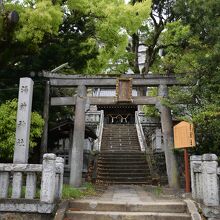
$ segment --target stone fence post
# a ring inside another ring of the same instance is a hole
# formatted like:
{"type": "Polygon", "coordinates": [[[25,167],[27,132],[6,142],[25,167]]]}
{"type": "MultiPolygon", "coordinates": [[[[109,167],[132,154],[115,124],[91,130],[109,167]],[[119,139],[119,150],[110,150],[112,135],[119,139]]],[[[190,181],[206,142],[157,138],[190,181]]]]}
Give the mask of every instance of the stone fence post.
{"type": "Polygon", "coordinates": [[[217,156],[214,154],[204,154],[202,157],[203,163],[202,161],[202,165],[203,185],[203,201],[204,205],[209,206],[219,206],[219,181],[217,173],[218,167],[217,156]]]}
{"type": "Polygon", "coordinates": [[[202,185],[202,172],[201,168],[202,162],[202,156],[194,155],[190,157],[190,163],[191,177],[191,181],[192,197],[195,199],[201,200],[203,197],[202,192],[203,194],[202,185]]]}
{"type": "Polygon", "coordinates": [[[42,175],[41,186],[40,201],[48,203],[53,203],[55,199],[55,189],[56,181],[55,183],[56,167],[56,155],[54,154],[44,154],[43,159],[43,164],[42,175]]]}
{"type": "Polygon", "coordinates": [[[190,158],[191,172],[191,176],[192,196],[193,198],[201,201],[205,207],[218,207],[220,203],[219,184],[219,172],[218,161],[217,163],[218,157],[214,154],[204,154],[201,156],[191,156],[190,158]]]}
{"type": "Polygon", "coordinates": [[[64,166],[64,159],[61,157],[57,157],[56,160],[56,178],[55,193],[55,198],[57,199],[61,199],[62,197],[63,182],[64,166]]]}

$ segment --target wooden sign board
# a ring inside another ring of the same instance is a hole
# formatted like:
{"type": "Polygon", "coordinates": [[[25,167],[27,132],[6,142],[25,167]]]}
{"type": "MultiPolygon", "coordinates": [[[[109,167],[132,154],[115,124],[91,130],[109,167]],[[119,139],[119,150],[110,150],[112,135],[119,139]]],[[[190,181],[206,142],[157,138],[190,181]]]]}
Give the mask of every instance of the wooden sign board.
{"type": "Polygon", "coordinates": [[[132,79],[130,78],[121,78],[117,79],[116,89],[116,93],[117,101],[120,102],[131,102],[132,100],[132,79]]]}
{"type": "Polygon", "coordinates": [[[194,147],[195,145],[195,137],[193,124],[183,121],[181,122],[175,126],[174,127],[174,144],[175,148],[185,148],[194,147]]]}

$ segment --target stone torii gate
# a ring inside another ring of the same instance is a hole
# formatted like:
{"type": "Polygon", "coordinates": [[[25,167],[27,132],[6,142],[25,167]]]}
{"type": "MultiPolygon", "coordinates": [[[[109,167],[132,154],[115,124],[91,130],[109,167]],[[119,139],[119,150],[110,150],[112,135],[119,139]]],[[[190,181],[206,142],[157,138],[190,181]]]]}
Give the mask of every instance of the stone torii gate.
{"type": "MultiPolygon", "coordinates": [[[[51,97],[51,106],[75,106],[75,117],[73,137],[72,152],[70,175],[70,184],[76,187],[80,186],[82,182],[83,152],[85,125],[85,112],[89,105],[113,105],[119,104],[116,97],[87,97],[87,88],[116,87],[116,84],[118,77],[105,76],[90,76],[68,75],[55,74],[44,72],[43,75],[47,80],[46,85],[44,107],[44,116],[45,122],[44,133],[42,141],[43,154],[47,151],[47,137],[49,105],[49,96],[50,86],[55,87],[77,87],[77,94],[72,97],[51,97]]],[[[132,96],[131,103],[137,105],[154,105],[159,109],[161,118],[161,124],[163,136],[166,164],[169,186],[173,188],[179,188],[179,178],[176,159],[173,150],[173,135],[172,118],[170,109],[161,103],[161,99],[168,97],[168,86],[171,86],[180,84],[174,76],[150,75],[145,76],[139,75],[123,75],[119,78],[132,78],[132,86],[136,88],[147,87],[158,87],[158,96],[154,97],[140,96],[132,96]]]]}

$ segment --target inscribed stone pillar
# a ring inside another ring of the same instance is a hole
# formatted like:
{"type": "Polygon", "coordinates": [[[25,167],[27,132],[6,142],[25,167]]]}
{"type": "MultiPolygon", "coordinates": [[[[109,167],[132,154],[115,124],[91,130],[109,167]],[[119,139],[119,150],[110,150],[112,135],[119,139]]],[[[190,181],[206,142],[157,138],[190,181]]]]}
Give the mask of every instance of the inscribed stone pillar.
{"type": "Polygon", "coordinates": [[[81,86],[78,86],[76,102],[75,109],[74,130],[73,135],[73,141],[71,159],[70,180],[70,185],[77,187],[81,186],[82,182],[82,178],[83,160],[83,149],[84,145],[85,125],[85,109],[86,99],[83,97],[86,97],[87,93],[86,88],[84,85],[79,85],[81,86]]]}
{"type": "Polygon", "coordinates": [[[217,172],[218,163],[217,161],[218,159],[216,155],[214,154],[204,154],[202,157],[203,162],[202,162],[203,188],[203,199],[204,205],[209,206],[219,206],[219,182],[217,172]]]}
{"type": "MultiPolygon", "coordinates": [[[[29,143],[30,130],[31,114],[32,101],[33,89],[33,83],[32,79],[28,78],[21,78],[20,81],[19,89],[18,104],[17,114],[16,129],[16,137],[14,155],[13,162],[16,163],[28,163],[29,143]]],[[[12,198],[20,198],[21,194],[22,182],[22,173],[18,172],[16,172],[13,177],[12,190],[12,198]]]]}
{"type": "Polygon", "coordinates": [[[30,130],[31,114],[32,101],[33,89],[33,83],[32,79],[28,78],[21,78],[20,81],[19,91],[18,104],[17,114],[16,129],[16,138],[14,156],[13,162],[16,163],[28,163],[29,143],[30,130]]]}
{"type": "Polygon", "coordinates": [[[202,157],[198,155],[194,155],[190,157],[190,161],[191,179],[191,183],[192,197],[195,199],[202,199],[202,185],[201,178],[200,178],[202,175],[201,171],[202,157]]]}
{"type": "MultiPolygon", "coordinates": [[[[174,153],[174,147],[173,130],[172,119],[171,110],[167,107],[163,105],[160,103],[158,107],[160,112],[161,120],[162,131],[164,144],[164,149],[166,162],[166,166],[168,179],[169,186],[173,188],[178,188],[180,187],[179,180],[179,173],[176,159],[174,153]]],[[[158,95],[163,98],[168,97],[168,89],[167,85],[160,85],[159,88],[158,95]]]]}

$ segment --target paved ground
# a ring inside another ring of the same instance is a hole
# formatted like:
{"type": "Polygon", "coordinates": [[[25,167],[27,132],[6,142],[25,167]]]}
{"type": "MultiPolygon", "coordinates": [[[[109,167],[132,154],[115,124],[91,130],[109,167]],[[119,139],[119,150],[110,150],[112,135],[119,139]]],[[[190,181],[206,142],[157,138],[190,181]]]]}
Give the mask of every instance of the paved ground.
{"type": "Polygon", "coordinates": [[[108,186],[108,187],[100,197],[92,198],[88,199],[88,198],[85,200],[91,200],[95,199],[97,201],[121,202],[126,202],[130,203],[135,202],[139,203],[144,202],[158,202],[166,200],[174,201],[176,202],[181,201],[181,196],[183,195],[179,192],[168,192],[164,189],[159,187],[147,188],[145,186],[129,185],[111,185],[113,186],[108,186]]]}

